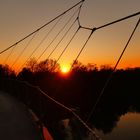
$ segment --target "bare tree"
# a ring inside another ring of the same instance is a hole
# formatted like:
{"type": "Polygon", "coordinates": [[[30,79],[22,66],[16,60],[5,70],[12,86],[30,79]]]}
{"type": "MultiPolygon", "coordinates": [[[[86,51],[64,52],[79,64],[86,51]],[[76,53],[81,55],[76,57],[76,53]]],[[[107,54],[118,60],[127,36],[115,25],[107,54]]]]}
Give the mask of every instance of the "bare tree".
{"type": "Polygon", "coordinates": [[[44,71],[55,72],[60,70],[60,66],[55,60],[49,59],[45,59],[47,60],[42,61],[38,64],[36,66],[35,71],[46,72],[44,71]]]}
{"type": "Polygon", "coordinates": [[[35,58],[32,58],[27,62],[26,67],[32,71],[33,73],[35,71],[37,64],[37,62],[35,58]]]}

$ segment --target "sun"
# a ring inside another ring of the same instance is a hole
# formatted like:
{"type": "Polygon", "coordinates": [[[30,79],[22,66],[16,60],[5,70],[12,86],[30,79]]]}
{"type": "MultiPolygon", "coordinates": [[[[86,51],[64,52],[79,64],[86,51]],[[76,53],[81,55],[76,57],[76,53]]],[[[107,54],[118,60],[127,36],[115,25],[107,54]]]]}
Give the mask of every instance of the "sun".
{"type": "Polygon", "coordinates": [[[65,74],[69,73],[70,69],[68,68],[70,67],[64,66],[61,67],[61,71],[64,75],[65,74]]]}

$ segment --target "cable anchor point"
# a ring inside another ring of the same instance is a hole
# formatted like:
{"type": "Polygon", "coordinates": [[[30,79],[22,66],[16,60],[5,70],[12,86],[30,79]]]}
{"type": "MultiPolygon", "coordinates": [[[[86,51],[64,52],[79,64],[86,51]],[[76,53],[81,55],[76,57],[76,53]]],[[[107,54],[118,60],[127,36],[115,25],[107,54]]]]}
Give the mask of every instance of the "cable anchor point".
{"type": "Polygon", "coordinates": [[[95,27],[93,28],[91,33],[94,33],[92,32],[96,31],[97,28],[95,27]]]}

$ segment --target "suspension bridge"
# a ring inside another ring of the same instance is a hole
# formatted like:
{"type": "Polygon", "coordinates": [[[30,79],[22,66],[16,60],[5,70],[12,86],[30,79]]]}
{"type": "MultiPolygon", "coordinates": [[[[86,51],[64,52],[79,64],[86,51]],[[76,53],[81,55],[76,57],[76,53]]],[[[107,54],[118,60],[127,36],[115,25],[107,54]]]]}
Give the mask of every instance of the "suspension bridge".
{"type": "MultiPolygon", "coordinates": [[[[20,48],[20,44],[24,43],[24,47],[22,47],[21,51],[17,53],[15,60],[10,62],[10,67],[13,68],[28,50],[31,44],[39,34],[42,30],[46,29],[50,25],[52,25],[48,32],[47,32],[36,46],[31,50],[29,54],[19,67],[18,71],[20,71],[27,63],[37,52],[41,48],[40,54],[35,57],[37,62],[39,62],[43,56],[47,56],[45,55],[49,48],[53,46],[52,50],[50,52],[46,58],[47,60],[51,58],[54,53],[59,49],[64,40],[68,36],[71,31],[73,32],[70,36],[69,41],[65,45],[65,46],[56,59],[55,63],[53,64],[52,69],[54,69],[56,65],[68,49],[73,41],[76,37],[80,30],[85,30],[89,31],[89,36],[88,34],[86,41],[82,45],[81,49],[78,51],[76,56],[71,66],[71,71],[75,64],[78,60],[81,54],[87,45],[87,44],[95,32],[121,22],[125,21],[134,17],[138,17],[137,21],[134,28],[131,33],[113,69],[113,71],[108,78],[103,87],[96,102],[93,106],[89,115],[88,116],[87,120],[82,120],[78,114],[72,109],[68,107],[49,96],[46,92],[42,91],[39,87],[32,85],[25,81],[22,81],[10,79],[0,78],[0,90],[11,95],[16,99],[23,103],[30,109],[34,112],[38,119],[37,120],[39,130],[35,129],[32,124],[30,126],[33,131],[32,133],[33,137],[25,138],[26,139],[42,139],[41,135],[36,135],[37,131],[40,131],[40,133],[43,133],[43,126],[48,126],[50,122],[67,118],[69,116],[73,116],[93,135],[94,139],[99,140],[101,139],[92,128],[91,128],[86,124],[89,120],[101,98],[104,93],[104,91],[108,85],[109,81],[111,80],[112,76],[116,69],[125,52],[139,25],[140,21],[140,11],[133,13],[129,15],[97,27],[86,27],[81,25],[80,18],[81,10],[85,0],[81,0],[81,1],[77,3],[65,11],[46,23],[24,37],[10,46],[0,51],[0,56],[5,56],[3,64],[5,64],[12,58],[12,54],[16,52],[16,48],[20,48]],[[42,50],[41,46],[49,37],[51,34],[57,27],[60,22],[64,22],[61,27],[52,38],[52,39],[42,50]],[[59,41],[53,45],[56,40],[59,41]],[[51,115],[51,111],[53,111],[53,116],[51,115]],[[67,20],[64,18],[68,17],[67,20]],[[7,55],[4,54],[7,53],[7,55]]],[[[9,102],[9,98],[11,101],[11,97],[6,97],[7,94],[2,93],[0,99],[4,99],[3,103],[4,102],[9,102]]],[[[27,118],[21,118],[27,120],[26,122],[28,122],[27,118]]],[[[14,105],[13,101],[11,104],[14,105]]],[[[9,110],[11,114],[11,110],[9,110]]]]}

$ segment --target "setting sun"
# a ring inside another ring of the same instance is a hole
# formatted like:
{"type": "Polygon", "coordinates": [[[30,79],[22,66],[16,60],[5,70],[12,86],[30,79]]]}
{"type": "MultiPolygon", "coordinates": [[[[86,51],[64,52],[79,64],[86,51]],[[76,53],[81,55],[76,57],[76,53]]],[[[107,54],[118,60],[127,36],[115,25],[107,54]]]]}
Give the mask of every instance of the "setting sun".
{"type": "Polygon", "coordinates": [[[64,66],[62,67],[61,68],[61,72],[65,74],[69,72],[70,70],[68,67],[64,66]]]}

